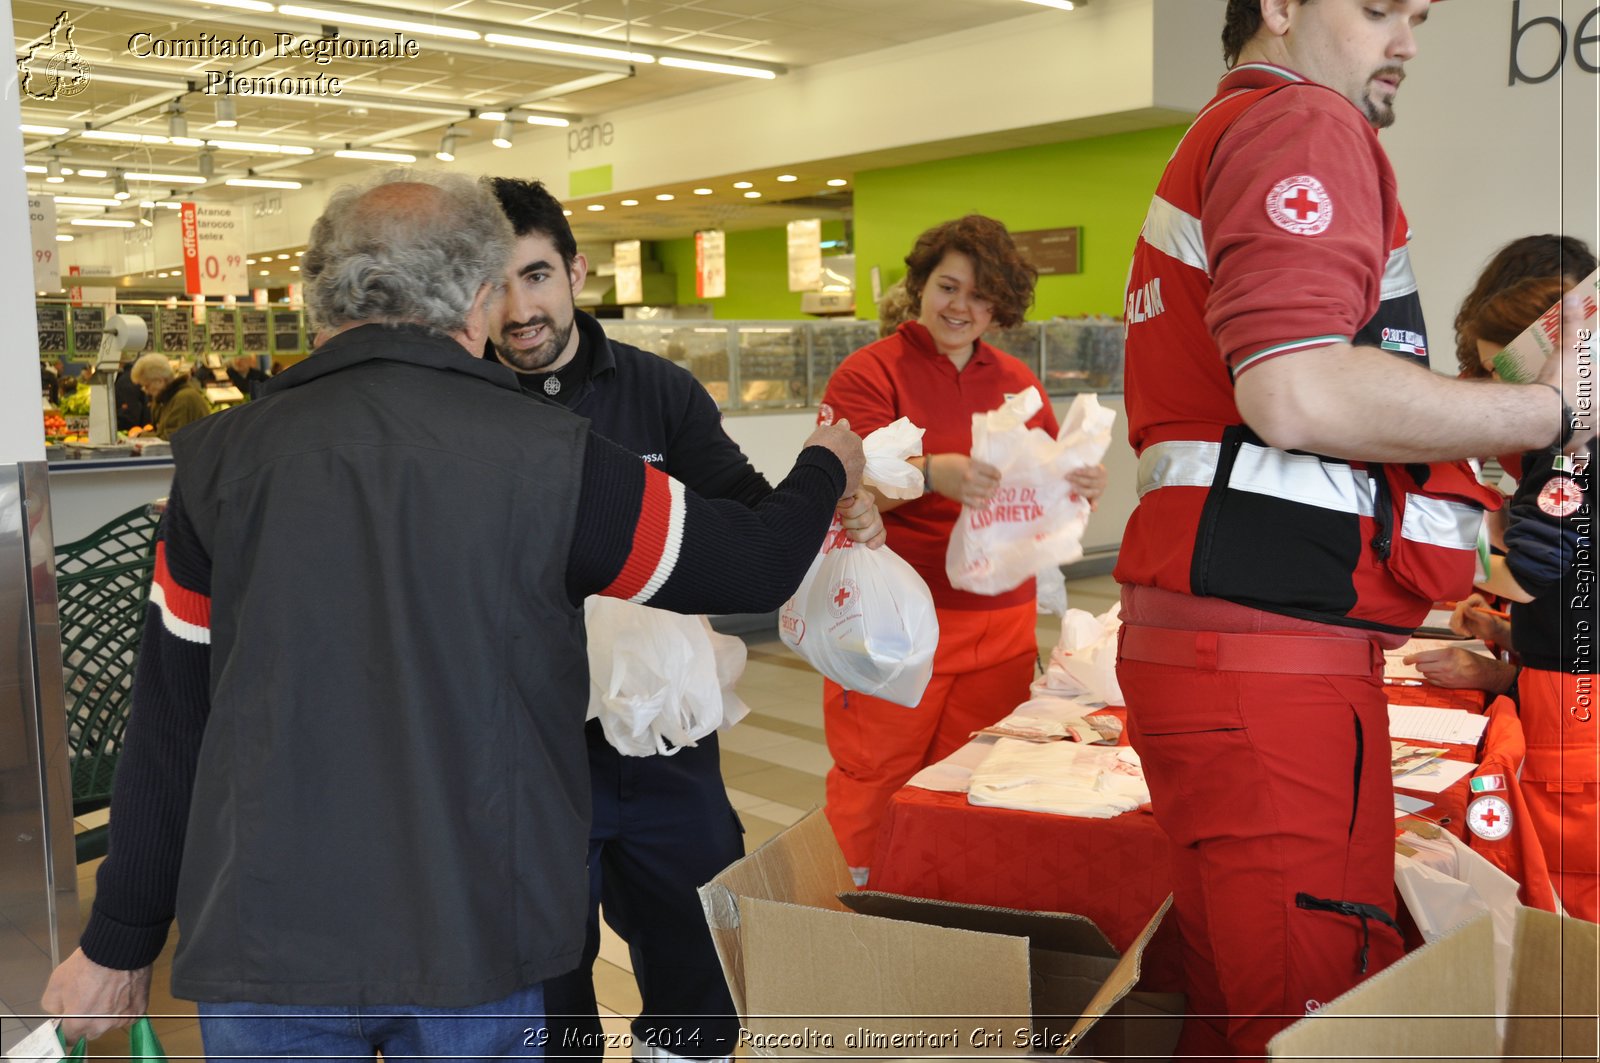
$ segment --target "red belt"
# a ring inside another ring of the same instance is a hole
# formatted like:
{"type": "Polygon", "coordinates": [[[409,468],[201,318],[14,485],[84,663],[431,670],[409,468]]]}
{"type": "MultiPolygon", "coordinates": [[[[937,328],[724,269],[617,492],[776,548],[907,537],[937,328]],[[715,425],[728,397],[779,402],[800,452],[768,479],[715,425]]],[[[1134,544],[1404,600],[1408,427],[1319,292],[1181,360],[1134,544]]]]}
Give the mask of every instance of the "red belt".
{"type": "Polygon", "coordinates": [[[1207,670],[1271,673],[1370,676],[1382,667],[1383,651],[1367,639],[1306,635],[1215,632],[1160,628],[1125,624],[1119,631],[1119,659],[1207,670]]]}

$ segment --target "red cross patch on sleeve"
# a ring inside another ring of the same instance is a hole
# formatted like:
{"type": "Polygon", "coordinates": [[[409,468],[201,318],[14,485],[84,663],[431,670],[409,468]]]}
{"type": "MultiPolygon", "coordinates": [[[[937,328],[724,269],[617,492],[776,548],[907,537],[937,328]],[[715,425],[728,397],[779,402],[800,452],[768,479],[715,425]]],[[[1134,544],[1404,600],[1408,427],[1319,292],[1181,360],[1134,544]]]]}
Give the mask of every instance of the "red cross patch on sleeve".
{"type": "Polygon", "coordinates": [[[1280,180],[1267,195],[1265,207],[1270,220],[1279,227],[1295,235],[1314,236],[1325,232],[1332,223],[1334,212],[1333,201],[1322,182],[1311,175],[1298,175],[1280,180]]]}
{"type": "Polygon", "coordinates": [[[1582,503],[1582,494],[1574,480],[1570,477],[1557,475],[1547,481],[1540,490],[1537,499],[1538,508],[1546,515],[1560,519],[1567,517],[1578,510],[1582,503]]]}

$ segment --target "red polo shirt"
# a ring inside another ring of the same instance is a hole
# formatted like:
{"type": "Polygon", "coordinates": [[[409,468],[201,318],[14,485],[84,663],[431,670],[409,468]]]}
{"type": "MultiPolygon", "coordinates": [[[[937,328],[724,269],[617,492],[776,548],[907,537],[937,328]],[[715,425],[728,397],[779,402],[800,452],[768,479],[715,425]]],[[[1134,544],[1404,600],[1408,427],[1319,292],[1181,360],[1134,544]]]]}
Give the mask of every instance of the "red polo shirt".
{"type": "MultiPolygon", "coordinates": [[[[1046,395],[1035,374],[1020,360],[980,341],[970,361],[960,370],[936,349],[929,331],[918,322],[907,322],[894,334],[851,354],[828,380],[820,417],[847,418],[852,429],[863,436],[904,416],[924,430],[923,453],[969,453],[972,445],[971,415],[997,409],[1008,397],[1033,386],[1046,395]]],[[[903,504],[884,515],[889,545],[925,579],[939,608],[959,610],[991,610],[1032,601],[1035,591],[1032,579],[1006,594],[986,596],[951,588],[944,568],[950,534],[962,508],[958,503],[931,493],[903,504]]],[[[1055,436],[1060,429],[1048,397],[1042,410],[1028,423],[1055,436]]]]}

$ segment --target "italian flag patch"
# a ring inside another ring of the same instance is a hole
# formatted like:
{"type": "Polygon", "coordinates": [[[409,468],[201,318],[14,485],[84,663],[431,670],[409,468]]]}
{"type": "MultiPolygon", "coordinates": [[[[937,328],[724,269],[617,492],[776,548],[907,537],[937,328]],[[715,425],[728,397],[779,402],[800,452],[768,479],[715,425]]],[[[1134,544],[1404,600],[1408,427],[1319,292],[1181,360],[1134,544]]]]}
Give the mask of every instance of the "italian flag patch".
{"type": "Polygon", "coordinates": [[[1504,774],[1491,774],[1474,777],[1470,781],[1470,790],[1474,793],[1480,793],[1497,790],[1506,790],[1504,774]]]}

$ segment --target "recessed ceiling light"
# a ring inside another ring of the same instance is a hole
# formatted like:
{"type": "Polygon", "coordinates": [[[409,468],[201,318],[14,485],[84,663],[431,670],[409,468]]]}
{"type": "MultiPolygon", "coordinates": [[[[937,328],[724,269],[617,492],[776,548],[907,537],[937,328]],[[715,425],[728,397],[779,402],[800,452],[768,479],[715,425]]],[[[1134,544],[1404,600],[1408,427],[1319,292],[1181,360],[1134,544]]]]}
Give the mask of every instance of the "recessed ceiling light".
{"type": "Polygon", "coordinates": [[[798,177],[796,175],[788,174],[781,174],[776,177],[776,180],[780,182],[787,183],[798,181],[798,177]]]}
{"type": "Polygon", "coordinates": [[[712,188],[700,187],[693,190],[693,194],[704,196],[713,194],[712,188]]]}
{"type": "Polygon", "coordinates": [[[269,270],[260,270],[258,275],[263,276],[267,276],[271,273],[269,270]]]}
{"type": "Polygon", "coordinates": [[[636,199],[625,199],[621,201],[621,205],[625,207],[630,207],[639,205],[639,201],[636,199]]]}
{"type": "Polygon", "coordinates": [[[752,182],[748,181],[738,181],[733,184],[734,189],[749,189],[754,187],[752,182]]]}
{"type": "Polygon", "coordinates": [[[275,257],[279,260],[286,260],[290,258],[290,255],[286,253],[280,253],[275,257]]]}
{"type": "Polygon", "coordinates": [[[247,264],[257,264],[257,258],[247,258],[246,261],[247,264]]]}
{"type": "Polygon", "coordinates": [[[602,204],[589,204],[586,209],[593,212],[598,212],[603,211],[607,208],[602,204]]]}
{"type": "Polygon", "coordinates": [[[294,272],[300,271],[301,267],[297,265],[292,265],[289,267],[289,271],[294,272]]]}
{"type": "Polygon", "coordinates": [[[563,209],[563,215],[569,217],[574,213],[569,209],[563,209]]]}
{"type": "Polygon", "coordinates": [[[761,193],[757,191],[748,191],[744,193],[744,198],[751,199],[761,198],[761,193]]]}
{"type": "Polygon", "coordinates": [[[669,202],[675,200],[675,195],[668,193],[656,194],[655,199],[662,202],[669,202]]]}
{"type": "Polygon", "coordinates": [[[55,239],[59,242],[73,242],[76,238],[72,235],[68,234],[57,234],[55,239]]]}
{"type": "Polygon", "coordinates": [[[298,189],[303,187],[300,181],[254,178],[231,178],[224,181],[227,186],[256,188],[279,189],[298,189]]]}
{"type": "Polygon", "coordinates": [[[848,180],[836,178],[837,179],[831,179],[826,182],[829,187],[842,187],[848,184],[848,180]]]}
{"type": "Polygon", "coordinates": [[[776,78],[776,73],[770,70],[728,63],[714,62],[672,57],[659,57],[658,62],[663,66],[743,76],[771,80],[776,78]]]}

